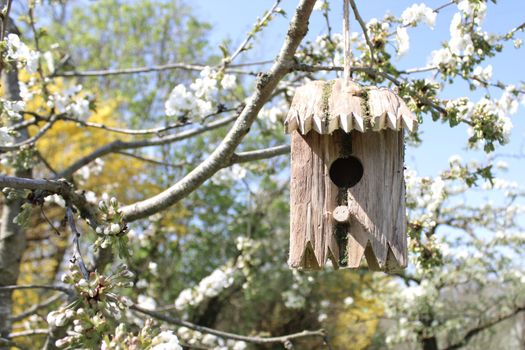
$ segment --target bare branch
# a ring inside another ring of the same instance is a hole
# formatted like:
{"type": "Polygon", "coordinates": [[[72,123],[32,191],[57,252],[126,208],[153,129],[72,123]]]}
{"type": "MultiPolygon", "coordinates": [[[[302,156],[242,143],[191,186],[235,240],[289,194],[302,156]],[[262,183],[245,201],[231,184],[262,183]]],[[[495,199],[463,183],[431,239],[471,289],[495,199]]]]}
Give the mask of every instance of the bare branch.
{"type": "Polygon", "coordinates": [[[39,310],[43,308],[47,307],[52,304],[61,299],[64,295],[65,294],[59,293],[58,293],[39,304],[35,304],[25,311],[17,315],[10,317],[10,319],[13,323],[21,320],[34,314],[39,310]]]}
{"type": "Polygon", "coordinates": [[[83,275],[84,279],[89,280],[89,273],[83,260],[80,250],[79,240],[80,234],[76,226],[75,220],[71,206],[68,205],[66,211],[67,220],[71,230],[74,236],[74,252],[73,259],[78,265],[83,275]]]}
{"type": "Polygon", "coordinates": [[[130,309],[168,323],[184,327],[204,333],[215,335],[222,338],[248,342],[256,344],[264,344],[279,343],[284,344],[296,339],[308,337],[321,337],[324,341],[325,331],[322,329],[311,331],[306,330],[298,333],[291,334],[275,337],[267,337],[247,336],[235,334],[197,325],[192,323],[165,315],[158,312],[142,308],[136,305],[131,305],[130,309]]]}
{"type": "Polygon", "coordinates": [[[120,151],[115,153],[125,156],[130,157],[146,162],[161,166],[169,167],[174,168],[179,168],[189,163],[183,162],[174,164],[172,163],[164,162],[149,158],[143,157],[139,155],[127,152],[120,151]]]}
{"type": "Polygon", "coordinates": [[[30,336],[41,335],[45,334],[45,335],[49,334],[49,330],[47,329],[29,329],[31,330],[22,331],[9,334],[9,339],[24,337],[30,336]]]}
{"type": "Polygon", "coordinates": [[[511,312],[507,314],[498,317],[488,322],[471,329],[466,333],[462,340],[454,344],[452,344],[442,349],[443,350],[452,350],[459,349],[465,346],[474,336],[487,329],[490,328],[499,323],[513,317],[522,312],[525,311],[525,306],[521,306],[516,308],[511,312]]]}
{"type": "MultiPolygon", "coordinates": [[[[189,71],[202,71],[208,66],[204,65],[196,65],[184,63],[167,63],[169,64],[129,68],[101,70],[74,71],[58,72],[54,73],[51,77],[65,77],[69,78],[78,77],[93,77],[108,76],[121,75],[138,74],[156,72],[168,70],[177,70],[177,69],[189,71]]],[[[241,74],[252,74],[252,73],[237,69],[234,67],[252,66],[268,64],[274,61],[263,61],[261,62],[247,63],[241,64],[229,65],[229,68],[225,70],[230,73],[241,74]]]]}
{"type": "Polygon", "coordinates": [[[355,17],[362,29],[365,39],[366,42],[369,48],[372,64],[375,60],[374,55],[374,47],[370,39],[368,34],[368,30],[366,25],[358,10],[358,9],[354,0],[349,0],[355,17]]]}
{"type": "Polygon", "coordinates": [[[56,121],[58,116],[54,116],[49,119],[45,126],[41,128],[34,136],[12,145],[0,146],[0,151],[3,152],[11,151],[19,149],[20,147],[25,145],[32,144],[35,142],[45,134],[53,125],[56,121]]]}
{"type": "Polygon", "coordinates": [[[55,285],[45,285],[31,284],[27,284],[25,285],[16,285],[4,286],[0,286],[0,291],[7,290],[16,290],[33,289],[37,289],[54,290],[62,292],[67,294],[71,294],[73,292],[69,288],[61,286],[55,285]]]}
{"type": "Polygon", "coordinates": [[[275,11],[282,0],[276,0],[272,7],[266,14],[263,18],[257,20],[256,24],[255,24],[253,29],[250,31],[245,39],[231,56],[224,60],[223,65],[225,68],[231,62],[235,60],[238,55],[247,49],[247,46],[251,40],[252,40],[256,33],[256,28],[261,26],[269,20],[272,15],[275,11]]]}
{"type": "MultiPolygon", "coordinates": [[[[82,126],[93,128],[101,129],[112,132],[130,135],[138,135],[157,134],[171,130],[177,128],[183,127],[191,124],[191,122],[179,122],[173,123],[163,127],[159,127],[147,129],[134,129],[120,128],[108,126],[104,124],[85,121],[82,121],[75,118],[64,115],[59,118],[61,120],[74,122],[82,126]]],[[[236,108],[232,108],[221,110],[220,112],[212,113],[202,118],[204,119],[224,113],[236,111],[238,107],[234,107],[236,108]]]]}
{"type": "Polygon", "coordinates": [[[304,37],[308,29],[308,21],[316,0],[302,0],[299,4],[295,14],[290,24],[284,44],[276,61],[268,73],[260,75],[254,92],[237,120],[220,144],[211,155],[182,179],[166,190],[148,199],[121,208],[123,216],[126,221],[133,221],[154,214],[171,206],[193,191],[229,162],[236,148],[248,132],[258,113],[268,99],[279,82],[290,70],[294,64],[294,55],[301,41],[304,37]]]}
{"type": "Polygon", "coordinates": [[[277,146],[259,150],[237,153],[232,156],[229,165],[237,163],[242,163],[270,158],[275,156],[287,154],[290,152],[290,145],[280,145],[282,146],[277,146]]]}
{"type": "Polygon", "coordinates": [[[78,170],[96,159],[111,153],[113,153],[124,150],[163,145],[172,143],[187,139],[211,130],[221,127],[230,123],[238,117],[234,116],[221,119],[206,125],[197,127],[197,128],[178,133],[155,138],[128,142],[119,140],[114,141],[106,145],[101,147],[89,154],[83,157],[61,172],[58,177],[69,178],[78,170]]]}

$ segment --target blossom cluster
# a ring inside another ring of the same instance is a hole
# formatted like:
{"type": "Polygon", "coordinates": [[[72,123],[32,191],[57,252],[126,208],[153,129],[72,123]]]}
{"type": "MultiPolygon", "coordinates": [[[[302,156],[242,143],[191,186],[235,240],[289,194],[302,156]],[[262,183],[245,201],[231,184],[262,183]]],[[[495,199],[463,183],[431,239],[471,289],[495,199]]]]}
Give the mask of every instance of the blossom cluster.
{"type": "Polygon", "coordinates": [[[116,198],[113,197],[108,200],[101,200],[99,203],[99,209],[102,213],[101,217],[103,224],[97,227],[95,231],[96,231],[98,237],[95,243],[95,247],[104,249],[110,247],[114,248],[120,257],[129,257],[129,250],[127,246],[128,238],[126,234],[128,230],[126,223],[124,222],[121,214],[119,211],[119,204],[116,198]]]}
{"type": "Polygon", "coordinates": [[[180,84],[174,87],[165,103],[165,111],[167,116],[205,116],[213,112],[217,107],[217,101],[221,91],[230,91],[236,87],[236,76],[227,74],[221,71],[216,71],[209,67],[205,67],[200,73],[200,77],[190,84],[189,90],[185,84],[180,84]]]}
{"type": "Polygon", "coordinates": [[[184,310],[191,306],[194,307],[200,304],[206,299],[214,297],[220,294],[225,289],[232,285],[234,281],[234,276],[235,270],[230,267],[222,267],[215,270],[209,275],[202,279],[197,286],[183,290],[179,295],[175,301],[175,306],[177,310],[184,310]]]}
{"type": "Polygon", "coordinates": [[[210,334],[204,334],[198,331],[190,329],[186,327],[180,327],[177,331],[178,336],[183,340],[190,346],[200,345],[213,350],[245,350],[247,347],[247,343],[243,341],[238,341],[230,339],[226,340],[220,337],[210,334]]]}
{"type": "Polygon", "coordinates": [[[292,272],[293,282],[290,289],[283,292],[282,296],[285,306],[290,309],[300,309],[304,307],[306,302],[306,298],[311,290],[314,279],[312,276],[308,276],[294,269],[292,272]]]}
{"type": "Polygon", "coordinates": [[[66,306],[49,313],[47,317],[48,324],[53,327],[61,327],[73,323],[73,328],[68,335],[56,341],[57,347],[69,347],[82,346],[88,348],[93,348],[99,345],[101,341],[110,330],[112,322],[122,317],[122,311],[131,305],[131,301],[116,294],[116,289],[124,287],[124,288],[132,286],[131,280],[134,274],[124,265],[120,266],[114,274],[107,276],[92,272],[87,280],[82,274],[79,267],[71,262],[69,266],[69,272],[62,277],[62,282],[72,286],[78,298],[66,306]]]}
{"type": "Polygon", "coordinates": [[[402,24],[406,26],[407,25],[415,26],[420,22],[425,22],[430,28],[434,27],[436,21],[437,13],[423,3],[418,4],[414,4],[410,7],[404,10],[401,16],[402,24]]]}
{"type": "Polygon", "coordinates": [[[25,68],[31,75],[37,71],[40,54],[39,52],[32,50],[24,43],[20,39],[16,34],[10,33],[12,34],[8,34],[6,39],[7,47],[6,59],[16,62],[18,68],[25,68]]]}
{"type": "Polygon", "coordinates": [[[170,330],[163,330],[159,332],[151,319],[147,319],[138,334],[134,334],[127,331],[124,323],[121,323],[116,329],[111,339],[107,338],[102,341],[101,350],[118,350],[139,349],[162,350],[182,350],[178,337],[170,330]]]}
{"type": "Polygon", "coordinates": [[[93,97],[82,93],[82,85],[75,85],[58,92],[51,95],[47,103],[48,107],[53,108],[57,114],[67,114],[77,119],[82,120],[86,119],[90,116],[91,112],[90,108],[93,97]]]}

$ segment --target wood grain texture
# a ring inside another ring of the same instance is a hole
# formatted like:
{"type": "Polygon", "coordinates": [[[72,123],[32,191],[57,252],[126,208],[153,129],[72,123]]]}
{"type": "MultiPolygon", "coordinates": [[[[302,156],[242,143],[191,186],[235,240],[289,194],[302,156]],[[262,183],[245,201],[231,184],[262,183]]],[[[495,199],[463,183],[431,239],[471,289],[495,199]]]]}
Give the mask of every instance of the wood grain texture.
{"type": "Polygon", "coordinates": [[[406,221],[405,202],[405,186],[403,174],[404,154],[403,133],[390,130],[383,130],[379,132],[357,133],[352,133],[352,143],[353,155],[361,160],[364,170],[364,175],[359,183],[348,190],[348,205],[353,219],[350,224],[347,251],[353,257],[349,260],[348,267],[358,267],[363,253],[367,258],[368,264],[382,270],[391,271],[406,267],[407,263],[406,221]],[[375,261],[370,257],[372,253],[375,261]]]}
{"type": "Polygon", "coordinates": [[[329,178],[329,165],[339,156],[340,141],[337,136],[321,135],[315,132],[311,132],[306,135],[302,135],[297,131],[293,131],[292,136],[291,150],[292,157],[290,199],[291,212],[290,235],[290,246],[289,265],[294,268],[305,269],[319,269],[326,265],[327,258],[331,259],[333,264],[337,265],[339,254],[337,243],[335,239],[332,213],[337,205],[337,197],[338,189],[329,178]]]}
{"type": "Polygon", "coordinates": [[[417,119],[408,108],[402,99],[389,89],[381,87],[362,87],[351,81],[346,81],[342,79],[336,79],[329,82],[321,81],[312,81],[302,86],[297,89],[285,122],[286,130],[290,133],[294,130],[298,130],[305,136],[311,129],[321,134],[330,134],[339,129],[349,132],[354,129],[361,132],[370,131],[377,131],[386,129],[399,130],[405,128],[412,132],[416,130],[418,125],[417,119]],[[331,92],[325,101],[323,91],[328,83],[331,87],[331,92]],[[363,98],[368,108],[367,113],[363,113],[363,98]]]}
{"type": "Polygon", "coordinates": [[[407,266],[407,256],[405,204],[405,188],[403,176],[403,133],[390,130],[362,133],[352,131],[352,155],[360,159],[364,169],[364,175],[360,182],[348,190],[348,207],[351,215],[350,224],[345,227],[346,233],[345,246],[340,248],[336,235],[337,222],[333,216],[335,209],[339,206],[337,197],[339,189],[332,181],[329,176],[330,165],[342,155],[342,131],[335,132],[331,135],[321,135],[313,131],[303,136],[297,130],[292,132],[292,140],[291,151],[292,157],[290,203],[291,212],[289,265],[294,268],[303,269],[319,269],[324,267],[329,258],[335,267],[358,268],[365,257],[370,269],[377,270],[394,271],[407,266]]]}

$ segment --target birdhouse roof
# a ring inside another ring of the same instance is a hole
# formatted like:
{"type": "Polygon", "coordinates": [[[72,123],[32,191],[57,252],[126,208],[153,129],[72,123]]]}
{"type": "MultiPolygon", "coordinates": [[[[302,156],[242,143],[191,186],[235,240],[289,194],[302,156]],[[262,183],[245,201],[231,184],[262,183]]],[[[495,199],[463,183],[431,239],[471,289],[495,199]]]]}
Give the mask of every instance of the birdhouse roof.
{"type": "Polygon", "coordinates": [[[348,133],[353,130],[357,130],[361,132],[372,131],[378,131],[389,128],[395,130],[407,129],[411,132],[416,131],[418,123],[417,119],[399,96],[389,89],[378,87],[362,87],[354,82],[340,79],[329,81],[312,81],[302,86],[297,89],[285,122],[286,130],[290,134],[294,129],[305,135],[312,129],[320,134],[330,134],[337,129],[341,129],[348,133]]]}

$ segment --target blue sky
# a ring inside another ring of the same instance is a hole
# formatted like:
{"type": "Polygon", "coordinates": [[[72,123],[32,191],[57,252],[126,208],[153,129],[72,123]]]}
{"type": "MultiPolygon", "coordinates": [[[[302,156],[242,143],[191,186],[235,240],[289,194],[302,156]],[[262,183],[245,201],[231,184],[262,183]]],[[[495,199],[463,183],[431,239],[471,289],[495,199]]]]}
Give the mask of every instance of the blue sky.
{"type": "MultiPolygon", "coordinates": [[[[406,162],[409,167],[414,168],[422,175],[435,175],[448,166],[448,160],[451,155],[458,154],[466,160],[475,159],[481,161],[486,157],[483,152],[469,151],[465,149],[467,137],[466,128],[461,126],[452,129],[445,125],[433,122],[428,117],[421,126],[423,143],[420,147],[407,149],[406,162]]],[[[192,4],[198,17],[211,23],[214,28],[211,35],[211,44],[216,45],[226,38],[232,39],[233,48],[241,42],[257,18],[273,5],[273,0],[193,0],[192,4]]],[[[432,30],[424,25],[409,29],[410,41],[410,50],[408,54],[396,60],[401,68],[424,66],[432,49],[439,48],[439,43],[449,39],[449,26],[451,18],[457,10],[455,6],[449,6],[438,15],[435,28],[432,30]]],[[[292,15],[299,0],[283,0],[281,7],[288,13],[288,19],[278,18],[260,35],[253,50],[248,55],[247,60],[273,59],[277,54],[286,31],[288,20],[292,15]]],[[[501,34],[524,22],[525,1],[519,0],[500,1],[497,6],[489,2],[487,15],[484,25],[485,30],[501,34]]],[[[482,66],[492,64],[494,71],[493,78],[508,83],[518,84],[524,80],[525,73],[522,67],[525,62],[525,49],[516,49],[510,45],[498,57],[485,62],[482,66]]],[[[357,4],[365,21],[375,18],[381,18],[388,12],[399,16],[405,8],[421,1],[391,0],[379,0],[371,1],[357,0],[357,4]]],[[[514,127],[510,143],[504,147],[498,147],[494,155],[519,153],[525,141],[525,124],[524,120],[525,107],[521,105],[518,113],[512,116],[514,127]]],[[[478,101],[485,91],[471,92],[466,84],[458,81],[445,89],[442,96],[449,97],[469,96],[478,101]]],[[[503,158],[510,166],[510,170],[503,176],[519,182],[525,172],[524,160],[509,158],[503,158]]],[[[309,39],[326,33],[326,27],[320,12],[314,12],[310,22],[309,39]]],[[[332,10],[331,19],[333,29],[336,33],[341,31],[342,13],[342,0],[329,0],[332,10]]],[[[426,1],[427,6],[435,8],[448,2],[449,1],[426,1]]],[[[360,31],[358,25],[352,17],[351,27],[352,31],[360,31]]],[[[501,92],[494,88],[492,96],[499,97],[501,92]]],[[[525,40],[525,34],[520,36],[525,40]]]]}

